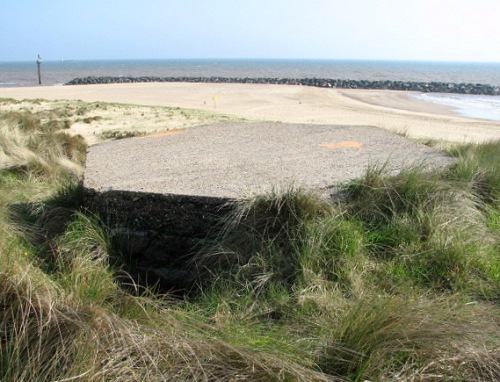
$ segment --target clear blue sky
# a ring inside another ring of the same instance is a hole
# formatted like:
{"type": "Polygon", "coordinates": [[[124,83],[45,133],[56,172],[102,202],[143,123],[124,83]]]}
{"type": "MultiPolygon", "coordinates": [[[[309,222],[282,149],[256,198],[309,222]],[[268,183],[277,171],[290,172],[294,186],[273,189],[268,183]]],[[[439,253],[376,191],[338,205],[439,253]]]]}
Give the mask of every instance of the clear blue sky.
{"type": "Polygon", "coordinates": [[[44,60],[75,59],[174,58],[312,58],[335,59],[372,59],[500,62],[500,0],[140,0],[0,0],[0,61],[35,60],[38,51],[44,60]]]}

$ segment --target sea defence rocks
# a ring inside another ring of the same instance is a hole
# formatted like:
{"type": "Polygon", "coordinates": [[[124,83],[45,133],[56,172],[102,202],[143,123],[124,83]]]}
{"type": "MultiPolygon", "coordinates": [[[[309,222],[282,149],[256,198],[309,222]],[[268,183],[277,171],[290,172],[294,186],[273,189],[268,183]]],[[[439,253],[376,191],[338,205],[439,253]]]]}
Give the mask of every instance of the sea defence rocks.
{"type": "Polygon", "coordinates": [[[500,95],[500,86],[495,86],[484,84],[458,83],[438,82],[423,82],[391,81],[387,80],[381,81],[355,80],[320,78],[259,78],[237,77],[111,77],[95,77],[75,78],[64,85],[112,84],[117,83],[173,82],[208,83],[233,83],[266,84],[299,85],[327,88],[350,89],[379,89],[445,93],[450,93],[484,95],[500,95]]]}
{"type": "Polygon", "coordinates": [[[319,193],[328,199],[337,194],[339,184],[363,176],[369,165],[385,165],[390,173],[397,173],[403,166],[422,165],[431,168],[446,166],[453,162],[450,158],[424,145],[416,143],[382,129],[359,126],[336,126],[272,123],[247,123],[242,122],[200,126],[153,136],[127,139],[91,146],[88,150],[84,181],[84,199],[87,208],[97,213],[119,236],[124,248],[136,266],[178,286],[177,280],[186,281],[189,277],[182,271],[189,256],[214,228],[220,217],[231,209],[231,202],[244,197],[293,186],[319,193]]]}

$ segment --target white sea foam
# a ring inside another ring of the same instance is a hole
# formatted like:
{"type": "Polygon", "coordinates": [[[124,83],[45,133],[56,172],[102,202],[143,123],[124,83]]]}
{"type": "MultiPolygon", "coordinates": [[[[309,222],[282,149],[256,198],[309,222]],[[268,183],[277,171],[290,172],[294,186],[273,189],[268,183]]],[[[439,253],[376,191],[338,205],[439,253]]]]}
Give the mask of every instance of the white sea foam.
{"type": "Polygon", "coordinates": [[[416,94],[415,97],[421,100],[438,104],[449,106],[456,112],[461,115],[466,117],[483,119],[496,121],[500,121],[500,96],[471,95],[455,94],[429,93],[422,94],[416,94]]]}

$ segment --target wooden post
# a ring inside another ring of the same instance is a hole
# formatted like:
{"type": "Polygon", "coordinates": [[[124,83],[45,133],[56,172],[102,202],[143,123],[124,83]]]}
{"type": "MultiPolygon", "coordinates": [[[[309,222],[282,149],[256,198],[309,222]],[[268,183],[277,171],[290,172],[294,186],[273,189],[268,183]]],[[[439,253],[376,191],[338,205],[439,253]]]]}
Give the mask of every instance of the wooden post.
{"type": "Polygon", "coordinates": [[[41,58],[39,54],[38,55],[37,63],[38,75],[38,80],[40,86],[41,84],[41,58]]]}

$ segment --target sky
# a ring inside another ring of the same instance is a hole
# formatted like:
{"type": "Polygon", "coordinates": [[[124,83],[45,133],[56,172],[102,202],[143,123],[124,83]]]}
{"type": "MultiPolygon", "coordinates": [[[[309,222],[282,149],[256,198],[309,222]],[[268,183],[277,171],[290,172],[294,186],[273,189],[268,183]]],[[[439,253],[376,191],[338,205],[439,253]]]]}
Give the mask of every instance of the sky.
{"type": "Polygon", "coordinates": [[[83,59],[271,58],[296,59],[357,59],[500,62],[500,0],[37,0],[0,0],[0,61],[33,61],[39,52],[44,60],[83,59]]]}

